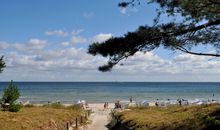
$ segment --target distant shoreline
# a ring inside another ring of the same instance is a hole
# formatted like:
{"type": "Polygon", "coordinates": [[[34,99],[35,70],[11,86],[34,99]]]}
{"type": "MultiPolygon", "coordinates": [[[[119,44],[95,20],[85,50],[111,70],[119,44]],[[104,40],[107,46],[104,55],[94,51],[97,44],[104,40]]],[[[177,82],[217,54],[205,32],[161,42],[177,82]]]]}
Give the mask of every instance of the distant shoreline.
{"type": "MultiPolygon", "coordinates": [[[[210,81],[185,81],[187,82],[181,81],[182,82],[176,81],[14,81],[12,82],[19,83],[220,83],[220,81],[217,82],[213,81],[214,82],[210,81]]],[[[9,81],[0,81],[0,83],[7,83],[11,81],[9,81]]]]}

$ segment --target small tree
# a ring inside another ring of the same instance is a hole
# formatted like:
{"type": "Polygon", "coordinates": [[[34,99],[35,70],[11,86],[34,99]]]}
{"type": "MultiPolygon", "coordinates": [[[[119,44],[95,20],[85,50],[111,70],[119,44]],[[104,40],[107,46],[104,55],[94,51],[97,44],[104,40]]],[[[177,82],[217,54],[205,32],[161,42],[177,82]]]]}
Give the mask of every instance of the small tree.
{"type": "Polygon", "coordinates": [[[0,59],[0,73],[2,73],[4,68],[6,67],[6,65],[3,59],[3,55],[0,59]]]}
{"type": "Polygon", "coordinates": [[[2,99],[2,103],[5,103],[3,104],[8,103],[11,105],[14,104],[16,100],[20,97],[20,93],[17,87],[13,82],[12,80],[9,85],[4,91],[4,93],[2,99]]]}

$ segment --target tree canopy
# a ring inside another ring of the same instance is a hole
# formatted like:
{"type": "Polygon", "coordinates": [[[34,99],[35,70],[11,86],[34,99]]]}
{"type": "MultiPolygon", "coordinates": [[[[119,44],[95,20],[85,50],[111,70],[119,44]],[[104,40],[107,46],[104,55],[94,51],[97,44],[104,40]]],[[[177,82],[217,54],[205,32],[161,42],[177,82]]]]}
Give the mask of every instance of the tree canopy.
{"type": "Polygon", "coordinates": [[[3,70],[6,66],[5,63],[3,59],[3,55],[0,59],[0,72],[1,74],[3,70]]]}
{"type": "MultiPolygon", "coordinates": [[[[108,71],[122,60],[134,55],[138,51],[145,52],[151,51],[161,46],[162,46],[173,51],[179,51],[195,55],[208,56],[220,57],[220,0],[147,0],[148,4],[156,3],[160,6],[157,10],[157,16],[153,19],[154,23],[152,26],[147,25],[138,27],[137,31],[129,32],[123,36],[119,37],[113,37],[103,42],[96,42],[90,45],[88,49],[88,53],[94,55],[101,55],[110,59],[107,64],[99,67],[99,71],[108,71]],[[209,45],[216,49],[216,52],[213,53],[199,52],[192,51],[192,48],[200,45],[204,46],[209,45]],[[160,22],[160,15],[166,15],[169,17],[181,17],[181,21],[174,20],[164,23],[160,22]]],[[[129,0],[131,1],[122,2],[118,4],[119,7],[126,8],[129,6],[136,6],[142,2],[141,0],[129,0]]]]}

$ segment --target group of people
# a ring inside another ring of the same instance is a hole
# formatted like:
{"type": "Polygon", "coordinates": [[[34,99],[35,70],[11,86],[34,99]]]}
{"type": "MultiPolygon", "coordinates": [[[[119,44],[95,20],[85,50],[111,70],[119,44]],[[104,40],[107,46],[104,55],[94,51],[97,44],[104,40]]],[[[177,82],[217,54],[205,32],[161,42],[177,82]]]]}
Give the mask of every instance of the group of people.
{"type": "MultiPolygon", "coordinates": [[[[116,103],[115,101],[115,109],[120,108],[122,108],[122,104],[121,106],[119,99],[116,103]]],[[[132,98],[129,99],[131,104],[133,102],[133,98],[132,98]]]]}
{"type": "Polygon", "coordinates": [[[120,103],[120,101],[117,101],[115,104],[115,109],[119,108],[123,108],[122,107],[120,103]]]}
{"type": "MultiPolygon", "coordinates": [[[[181,106],[183,105],[183,101],[185,105],[188,105],[189,104],[188,100],[182,99],[177,99],[177,103],[181,106]]],[[[155,106],[159,106],[159,99],[156,99],[155,106]]],[[[167,101],[170,101],[170,99],[167,99],[167,101]]]]}
{"type": "Polygon", "coordinates": [[[107,109],[108,107],[108,102],[105,102],[104,105],[104,109],[107,109]]]}

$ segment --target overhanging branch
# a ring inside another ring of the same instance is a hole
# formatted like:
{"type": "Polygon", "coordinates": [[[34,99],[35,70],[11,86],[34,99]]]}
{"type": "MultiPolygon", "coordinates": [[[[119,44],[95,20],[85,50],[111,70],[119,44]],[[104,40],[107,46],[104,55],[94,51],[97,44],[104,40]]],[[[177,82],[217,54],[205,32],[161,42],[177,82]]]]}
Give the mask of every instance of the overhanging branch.
{"type": "Polygon", "coordinates": [[[197,31],[211,26],[218,25],[220,24],[220,19],[218,19],[214,21],[209,21],[209,22],[195,27],[193,28],[188,29],[174,33],[175,36],[186,34],[186,33],[191,32],[197,31]]]}
{"type": "Polygon", "coordinates": [[[177,47],[176,48],[176,49],[182,51],[182,52],[194,55],[205,56],[211,56],[216,57],[220,57],[220,54],[206,53],[193,52],[186,49],[186,48],[179,46],[177,47]]]}

